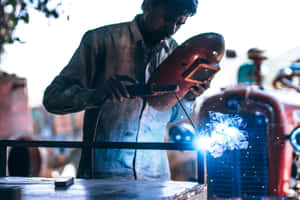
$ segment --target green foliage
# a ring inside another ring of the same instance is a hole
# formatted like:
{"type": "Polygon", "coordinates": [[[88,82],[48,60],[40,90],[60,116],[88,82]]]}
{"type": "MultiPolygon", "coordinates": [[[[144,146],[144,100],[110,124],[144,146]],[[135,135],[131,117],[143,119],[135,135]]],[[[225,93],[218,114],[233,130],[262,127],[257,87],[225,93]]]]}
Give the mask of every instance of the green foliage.
{"type": "Polygon", "coordinates": [[[49,18],[50,17],[59,18],[59,13],[57,10],[61,3],[57,3],[54,8],[49,8],[50,1],[53,5],[53,0],[1,0],[0,5],[0,54],[2,53],[4,44],[13,43],[16,41],[21,41],[20,38],[14,36],[14,31],[17,26],[19,22],[23,21],[25,23],[29,23],[30,20],[29,9],[33,8],[34,9],[44,13],[45,17],[49,18]]]}

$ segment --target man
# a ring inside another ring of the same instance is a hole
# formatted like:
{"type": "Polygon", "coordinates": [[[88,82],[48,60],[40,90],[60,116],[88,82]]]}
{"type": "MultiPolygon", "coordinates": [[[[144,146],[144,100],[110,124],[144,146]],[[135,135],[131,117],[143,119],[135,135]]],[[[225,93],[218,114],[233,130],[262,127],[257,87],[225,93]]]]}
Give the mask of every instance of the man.
{"type": "MultiPolygon", "coordinates": [[[[140,97],[132,98],[127,90],[126,85],[141,83],[146,83],[154,69],[176,48],[177,44],[171,37],[189,17],[195,14],[198,4],[197,0],[144,0],[142,7],[143,13],[136,16],[132,22],[110,25],[89,31],[85,34],[78,49],[77,49],[70,62],[46,89],[43,102],[49,112],[61,114],[86,110],[83,128],[85,142],[99,141],[122,142],[164,142],[165,125],[177,117],[178,105],[169,110],[164,112],[156,110],[149,106],[146,100],[140,97]]],[[[155,179],[169,179],[170,175],[167,156],[165,151],[105,149],[95,149],[92,159],[87,151],[83,151],[78,172],[78,177],[87,177],[91,174],[97,178],[150,180],[155,179]],[[88,167],[91,158],[93,161],[92,168],[88,167]]],[[[209,86],[205,86],[191,89],[188,96],[191,101],[209,86]]]]}
{"type": "Polygon", "coordinates": [[[253,84],[257,85],[262,86],[263,80],[263,69],[262,65],[263,61],[267,59],[267,58],[264,54],[264,50],[263,50],[256,48],[252,48],[248,50],[247,55],[249,60],[251,60],[251,63],[246,63],[240,66],[238,72],[238,83],[241,84],[241,83],[248,84],[253,84]]]}

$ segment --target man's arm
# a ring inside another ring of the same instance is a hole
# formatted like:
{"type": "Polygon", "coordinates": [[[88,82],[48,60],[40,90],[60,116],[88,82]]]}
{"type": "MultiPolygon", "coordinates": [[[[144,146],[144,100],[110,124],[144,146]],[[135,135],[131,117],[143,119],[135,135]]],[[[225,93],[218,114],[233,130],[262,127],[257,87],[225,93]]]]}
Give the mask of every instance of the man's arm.
{"type": "Polygon", "coordinates": [[[75,84],[67,78],[62,76],[57,76],[53,81],[47,88],[44,94],[43,103],[46,109],[50,112],[56,114],[64,114],[76,112],[87,109],[95,107],[101,103],[101,99],[96,99],[96,90],[92,89],[87,89],[82,87],[78,84],[75,84]]]}
{"type": "Polygon", "coordinates": [[[126,88],[125,83],[129,83],[133,84],[137,81],[127,76],[121,76],[115,75],[103,83],[99,88],[95,89],[88,89],[80,86],[80,84],[73,83],[72,80],[68,80],[68,78],[61,76],[56,77],[52,83],[46,90],[44,95],[44,99],[43,103],[48,111],[57,114],[64,114],[81,111],[82,110],[96,108],[106,101],[110,101],[114,102],[118,101],[122,102],[126,98],[131,98],[130,94],[126,88]]]}
{"type": "Polygon", "coordinates": [[[84,36],[79,47],[76,51],[69,63],[47,88],[44,94],[43,103],[45,107],[49,112],[57,114],[65,114],[98,107],[106,101],[110,101],[114,102],[118,101],[122,101],[126,98],[131,98],[131,97],[126,88],[125,84],[135,84],[136,81],[125,75],[120,76],[116,74],[106,80],[103,75],[103,80],[100,80],[99,74],[102,74],[104,60],[105,42],[106,38],[110,36],[105,32],[99,32],[99,29],[98,32],[92,31],[87,32],[84,36]],[[96,77],[99,83],[96,86],[95,81],[96,77]],[[95,77],[97,73],[99,76],[95,77]]]}
{"type": "Polygon", "coordinates": [[[92,71],[95,71],[97,64],[96,60],[97,56],[101,56],[101,51],[98,49],[103,49],[102,43],[96,40],[96,36],[94,32],[88,31],[83,37],[80,44],[79,48],[75,52],[67,66],[63,69],[61,73],[54,79],[50,85],[46,88],[43,99],[43,103],[45,107],[49,112],[57,114],[63,114],[75,112],[94,107],[101,103],[101,96],[98,95],[98,99],[94,98],[98,92],[94,89],[90,89],[93,81],[93,76],[92,71]]]}

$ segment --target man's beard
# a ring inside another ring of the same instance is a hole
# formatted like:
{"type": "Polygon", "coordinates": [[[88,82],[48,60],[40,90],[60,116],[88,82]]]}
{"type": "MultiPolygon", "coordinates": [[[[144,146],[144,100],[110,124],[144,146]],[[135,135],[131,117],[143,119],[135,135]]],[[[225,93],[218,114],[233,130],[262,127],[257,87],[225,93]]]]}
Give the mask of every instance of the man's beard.
{"type": "Polygon", "coordinates": [[[165,40],[171,37],[171,34],[169,34],[164,31],[159,31],[161,32],[157,32],[153,35],[154,37],[153,38],[157,41],[159,42],[163,40],[165,40]]]}

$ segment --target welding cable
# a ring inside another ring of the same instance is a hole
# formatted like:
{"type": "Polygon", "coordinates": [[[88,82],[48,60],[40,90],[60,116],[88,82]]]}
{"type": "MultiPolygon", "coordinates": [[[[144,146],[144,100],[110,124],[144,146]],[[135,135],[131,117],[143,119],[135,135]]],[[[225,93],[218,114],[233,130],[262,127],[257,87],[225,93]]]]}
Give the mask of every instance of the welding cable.
{"type": "MultiPolygon", "coordinates": [[[[200,152],[202,153],[197,152],[197,156],[199,157],[201,153],[202,154],[203,161],[204,177],[203,182],[206,186],[208,184],[208,180],[207,167],[207,158],[206,153],[207,155],[206,151],[202,151],[200,152]]],[[[184,112],[189,122],[192,126],[194,129],[196,135],[198,135],[199,134],[194,123],[187,112],[178,96],[177,95],[176,91],[174,94],[175,95],[178,102],[180,106],[184,112]]],[[[199,163],[196,164],[199,165],[199,163]]],[[[197,176],[199,177],[198,174],[197,176]]]]}
{"type": "MultiPolygon", "coordinates": [[[[185,114],[189,122],[192,126],[196,134],[198,134],[198,132],[194,123],[186,110],[183,105],[176,92],[174,92],[174,94],[181,108],[185,114]]],[[[94,178],[94,150],[92,147],[91,152],[92,156],[91,154],[90,167],[89,165],[90,170],[90,174],[91,178],[94,178]]],[[[96,120],[96,124],[92,137],[92,143],[95,142],[96,136],[97,127],[100,117],[100,113],[99,111],[96,120]]],[[[104,102],[106,101],[108,97],[106,97],[104,101],[104,102]]]]}
{"type": "Polygon", "coordinates": [[[198,133],[196,132],[198,132],[194,123],[186,110],[183,105],[176,92],[174,92],[174,94],[176,97],[177,101],[184,112],[188,120],[192,126],[196,134],[198,133]]]}

